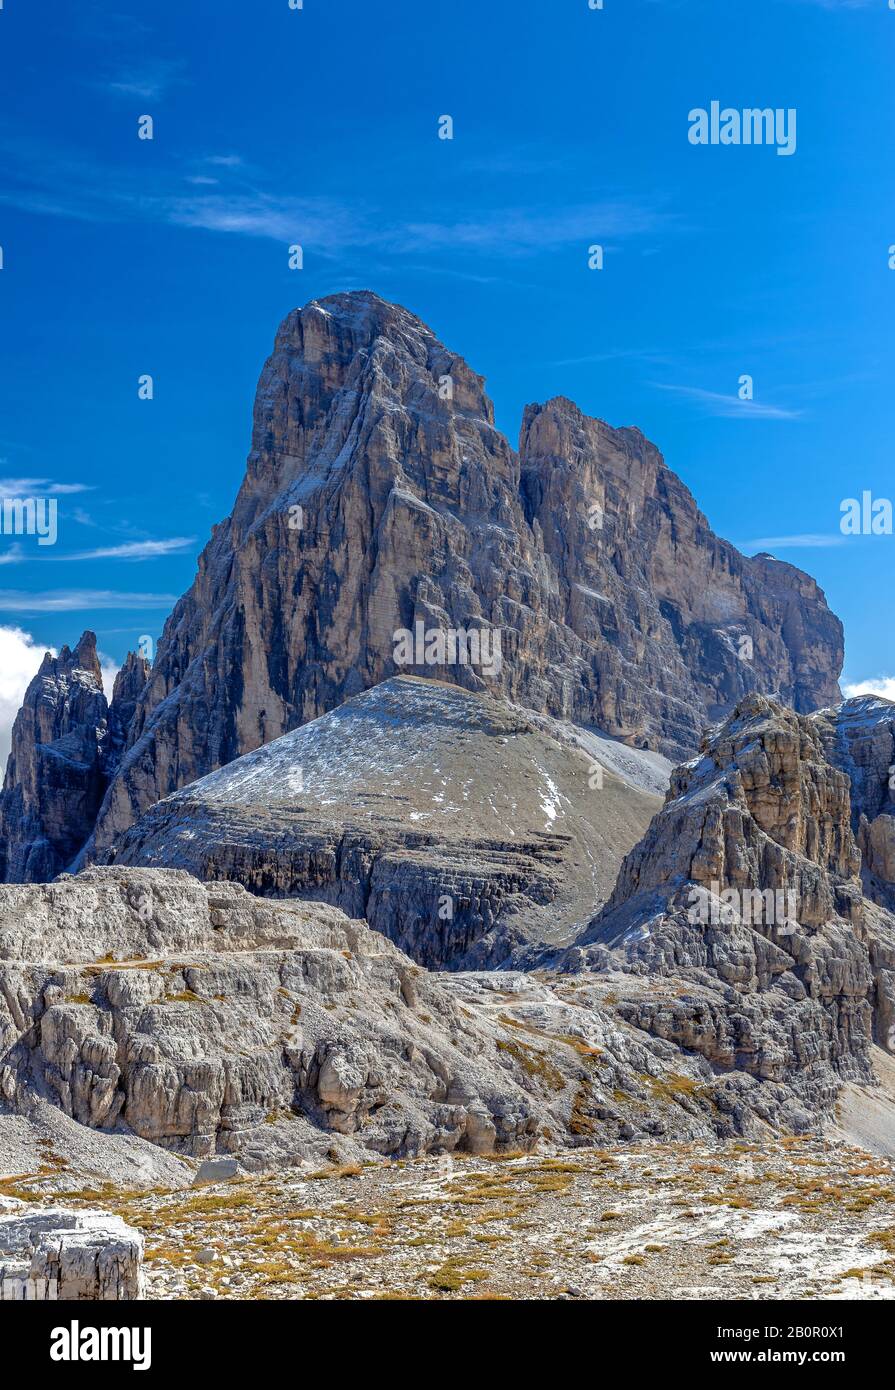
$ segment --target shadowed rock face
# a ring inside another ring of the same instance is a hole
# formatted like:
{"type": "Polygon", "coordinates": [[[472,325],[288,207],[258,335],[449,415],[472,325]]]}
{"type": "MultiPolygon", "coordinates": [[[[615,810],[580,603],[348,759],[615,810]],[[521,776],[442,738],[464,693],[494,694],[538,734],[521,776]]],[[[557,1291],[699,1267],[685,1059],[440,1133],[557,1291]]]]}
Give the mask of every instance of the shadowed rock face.
{"type": "Polygon", "coordinates": [[[86,631],[73,651],[64,645],[57,658],[46,653],[39,672],[29,686],[13,727],[11,751],[0,801],[0,882],[39,882],[51,879],[69,865],[90,835],[104,795],[121,754],[134,705],[148,673],[148,663],[131,653],[116,680],[111,708],[104,693],[94,633],[86,631]]]}
{"type": "Polygon", "coordinates": [[[147,682],[150,671],[150,662],[138,653],[130,652],[115,678],[108,719],[108,735],[103,748],[105,770],[109,779],[116,771],[126,744],[129,730],[133,720],[138,702],[147,682]]]}
{"type": "Polygon", "coordinates": [[[116,845],[115,864],[186,868],[202,879],[233,879],[262,895],[316,897],[366,920],[429,968],[472,968],[500,964],[514,945],[527,940],[568,940],[609,893],[622,857],[646,829],[667,780],[667,765],[659,754],[641,753],[501,701],[440,682],[398,676],[234,762],[151,808],[116,845]]]}
{"type": "Polygon", "coordinates": [[[482,379],[411,314],[365,291],[313,302],[285,318],[259,382],[247,472],[231,517],[216,529],[199,562],[199,575],[166,624],[149,681],[137,704],[122,763],[103,804],[90,853],[101,858],[147,807],[190,782],[316,717],[403,669],[492,693],[677,757],[693,750],[706,718],[725,713],[746,690],[763,688],[804,710],[835,701],[842,654],[841,628],[810,577],[770,559],[748,559],[713,535],[686,488],[636,429],[613,430],[561,398],[526,411],[519,456],[496,429],[482,379]],[[490,675],[474,665],[395,666],[395,632],[422,629],[500,632],[502,660],[490,675]]]}
{"type": "Polygon", "coordinates": [[[759,888],[792,892],[798,899],[798,919],[816,928],[836,913],[838,884],[850,883],[856,890],[860,859],[850,825],[850,785],[848,777],[829,763],[815,723],[759,695],[743,700],[728,720],[705,743],[701,755],[673,771],[664,810],[655,818],[644,840],[626,858],[599,931],[604,940],[614,911],[629,907],[636,897],[673,893],[678,885],[742,889],[759,888]]]}
{"type": "Polygon", "coordinates": [[[724,717],[744,694],[757,689],[803,711],[816,710],[822,690],[838,701],[837,678],[842,658],[842,631],[814,579],[766,555],[749,559],[714,534],[683,482],[666,467],[660,453],[637,429],[616,429],[586,416],[570,401],[559,398],[526,409],[520,442],[521,484],[528,520],[541,534],[564,605],[563,622],[582,642],[584,661],[571,713],[641,746],[659,747],[673,756],[694,751],[705,725],[724,717]]]}
{"type": "Polygon", "coordinates": [[[895,703],[877,696],[865,695],[848,700],[830,710],[820,711],[814,719],[830,761],[849,776],[851,787],[851,819],[856,841],[862,856],[862,882],[866,895],[883,906],[895,911],[895,703]]]}

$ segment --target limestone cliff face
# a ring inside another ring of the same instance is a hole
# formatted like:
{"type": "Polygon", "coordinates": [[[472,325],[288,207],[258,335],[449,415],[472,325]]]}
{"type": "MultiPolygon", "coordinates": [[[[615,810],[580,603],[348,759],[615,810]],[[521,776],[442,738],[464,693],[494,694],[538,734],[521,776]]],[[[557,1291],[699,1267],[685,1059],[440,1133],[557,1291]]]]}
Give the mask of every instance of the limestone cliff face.
{"type": "MultiPolygon", "coordinates": [[[[630,1137],[648,1122],[652,1134],[692,1138],[733,1130],[708,1100],[681,1108],[660,1082],[673,1062],[673,1079],[701,1090],[689,1060],[617,1023],[607,1009],[564,999],[542,983],[516,975],[435,976],[421,969],[380,934],[328,905],[262,901],[235,884],[200,884],[187,873],[114,867],[64,877],[51,886],[0,886],[0,1108],[25,1120],[51,1105],[85,1130],[112,1132],[146,1179],[147,1153],[138,1140],[190,1157],[234,1154],[249,1171],[340,1158],[355,1160],[457,1151],[476,1154],[532,1147],[540,1136],[557,1144],[603,1143],[630,1137]]],[[[85,1163],[80,1139],[70,1169],[85,1163]]]]}
{"type": "Polygon", "coordinates": [[[861,881],[862,857],[853,832],[852,780],[829,756],[837,730],[850,725],[839,709],[805,717],[759,695],[746,697],[695,758],[674,772],[665,804],[639,845],[627,855],[611,899],[562,962],[569,969],[616,967],[639,974],[679,977],[689,984],[673,998],[637,999],[623,1015],[650,1033],[699,1052],[717,1066],[795,1085],[810,1112],[828,1106],[842,1079],[869,1077],[871,1042],[895,1051],[895,916],[865,894],[861,881]]]}
{"type": "Polygon", "coordinates": [[[231,517],[216,529],[199,562],[198,578],[168,620],[149,681],[136,707],[121,765],[104,801],[90,853],[101,857],[148,806],[182,786],[339,705],[353,695],[403,670],[512,698],[530,709],[597,726],[635,745],[678,757],[693,750],[706,719],[724,713],[746,690],[769,690],[802,710],[837,701],[842,629],[810,577],[769,559],[748,560],[713,535],[689,493],[637,430],[612,430],[561,399],[526,412],[519,456],[496,429],[482,379],[411,314],[366,292],[332,296],[287,315],[259,381],[247,473],[231,517]],[[437,651],[432,664],[396,665],[395,633],[418,625],[423,633],[464,630],[501,642],[498,669],[456,663],[437,651]]]}
{"type": "Polygon", "coordinates": [[[583,660],[572,692],[572,717],[593,722],[635,743],[678,754],[696,747],[705,724],[724,717],[741,696],[755,689],[773,695],[802,712],[816,709],[822,691],[832,702],[840,698],[836,681],[842,657],[842,630],[814,580],[791,566],[762,555],[751,560],[714,535],[686,486],[666,467],[658,450],[637,429],[615,429],[583,415],[571,401],[559,399],[526,410],[521,433],[522,486],[528,520],[541,534],[551,563],[552,583],[563,599],[562,623],[581,641],[583,660]]]}
{"type": "Polygon", "coordinates": [[[12,743],[0,804],[0,882],[46,882],[68,866],[91,834],[102,799],[120,758],[134,705],[148,674],[148,664],[132,653],[116,680],[111,708],[104,694],[95,634],[86,630],[73,651],[65,645],[56,658],[47,653],[27,693],[12,730],[12,743]]]}
{"type": "Polygon", "coordinates": [[[812,720],[758,695],[744,698],[729,719],[705,741],[701,755],[673,771],[664,809],[653,821],[645,838],[625,859],[606,914],[652,894],[669,895],[679,885],[696,885],[703,889],[774,890],[793,894],[799,922],[815,929],[837,913],[839,887],[846,884],[860,897],[860,856],[850,826],[850,778],[827,761],[823,742],[812,720]]]}

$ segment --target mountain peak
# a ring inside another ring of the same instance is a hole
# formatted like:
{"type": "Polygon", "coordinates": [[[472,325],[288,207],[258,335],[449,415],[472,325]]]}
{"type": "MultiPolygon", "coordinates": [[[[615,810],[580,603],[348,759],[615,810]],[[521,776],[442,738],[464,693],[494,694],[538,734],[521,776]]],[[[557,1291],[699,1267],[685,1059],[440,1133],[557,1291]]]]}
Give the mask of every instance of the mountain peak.
{"type": "Polygon", "coordinates": [[[411,312],[365,289],[318,298],[286,315],[258,382],[247,471],[230,518],[216,528],[200,558],[197,578],[164,627],[153,668],[127,688],[133,711],[118,768],[103,802],[90,854],[108,854],[118,836],[152,803],[397,675],[420,675],[514,702],[539,714],[597,729],[629,746],[677,759],[697,749],[704,725],[722,719],[749,690],[771,690],[801,710],[837,701],[843,632],[813,581],[797,570],[747,559],[713,533],[688,490],[639,431],[591,419],[562,395],[526,411],[518,455],[495,426],[483,379],[411,312]]]}
{"type": "Polygon", "coordinates": [[[95,633],[89,629],[84,631],[75,648],[73,655],[74,662],[80,668],[87,671],[102,681],[101,668],[97,652],[97,638],[95,633]]]}
{"type": "Polygon", "coordinates": [[[314,361],[313,354],[316,347],[325,345],[328,352],[342,358],[369,349],[380,339],[385,339],[417,356],[427,356],[431,351],[447,354],[447,350],[424,321],[403,306],[385,299],[370,290],[356,290],[333,294],[313,300],[286,315],[276,334],[274,352],[301,353],[310,366],[314,361]]]}
{"type": "Polygon", "coordinates": [[[414,313],[396,302],[388,300],[368,288],[339,292],[309,301],[304,307],[293,311],[300,314],[321,313],[375,326],[386,327],[396,322],[412,325],[429,336],[435,336],[431,329],[414,313]]]}

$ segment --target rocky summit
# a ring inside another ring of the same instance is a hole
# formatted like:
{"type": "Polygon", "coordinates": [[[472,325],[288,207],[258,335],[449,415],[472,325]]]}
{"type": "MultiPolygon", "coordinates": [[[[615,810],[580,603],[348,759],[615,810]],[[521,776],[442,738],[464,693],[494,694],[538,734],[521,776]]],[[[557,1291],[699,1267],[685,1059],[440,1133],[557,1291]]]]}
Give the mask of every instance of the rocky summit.
{"type": "MultiPolygon", "coordinates": [[[[497,429],[482,378],[413,314],[367,291],[316,300],[284,319],[258,383],[249,465],[231,516],[218,526],[200,558],[197,579],[168,618],[151,672],[128,683],[125,742],[96,811],[96,789],[65,830],[65,852],[81,840],[85,818],[97,819],[84,858],[102,858],[143,811],[172,793],[398,673],[428,676],[492,694],[677,759],[695,750],[705,724],[722,717],[750,690],[771,693],[801,712],[836,704],[843,649],[841,627],[811,577],[766,555],[749,559],[714,535],[687,488],[637,428],[613,429],[561,397],[526,409],[517,452],[497,429]]],[[[14,881],[47,828],[39,814],[9,857],[6,877],[14,881]]],[[[8,791],[14,796],[38,750],[23,730],[8,791]]]]}

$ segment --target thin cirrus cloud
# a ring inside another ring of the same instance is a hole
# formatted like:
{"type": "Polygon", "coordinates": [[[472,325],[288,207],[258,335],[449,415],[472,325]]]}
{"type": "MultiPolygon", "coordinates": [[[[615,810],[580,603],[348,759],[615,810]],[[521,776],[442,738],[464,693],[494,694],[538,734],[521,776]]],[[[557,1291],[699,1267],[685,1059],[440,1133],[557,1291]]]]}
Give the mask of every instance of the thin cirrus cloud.
{"type": "Polygon", "coordinates": [[[801,417],[802,411],[743,399],[736,396],[687,386],[653,382],[654,387],[693,401],[704,413],[718,418],[795,420],[801,417]]]}
{"type": "Polygon", "coordinates": [[[638,348],[626,348],[595,352],[579,356],[548,360],[541,365],[548,367],[559,367],[601,364],[607,362],[626,360],[640,361],[654,365],[669,365],[672,361],[670,355],[657,350],[638,348]]]}
{"type": "Polygon", "coordinates": [[[283,199],[259,192],[247,193],[224,191],[186,195],[164,195],[155,199],[149,210],[160,220],[176,226],[290,242],[296,239],[325,246],[331,251],[362,244],[372,244],[376,234],[356,213],[350,212],[330,200],[317,198],[283,199]]]}
{"type": "Polygon", "coordinates": [[[391,250],[400,254],[436,251],[451,246],[455,251],[527,254],[589,238],[632,235],[653,230],[664,215],[639,204],[618,201],[572,207],[559,214],[505,209],[471,221],[436,220],[385,225],[374,214],[349,210],[327,199],[284,200],[258,192],[244,193],[221,192],[179,196],[160,203],[156,211],[174,225],[287,241],[297,237],[332,252],[365,246],[391,250]]]}
{"type": "Polygon", "coordinates": [[[669,218],[652,207],[632,201],[610,200],[602,203],[577,205],[555,212],[531,211],[523,208],[507,209],[474,220],[414,222],[392,231],[392,238],[396,235],[399,249],[426,250],[435,250],[447,247],[470,250],[491,250],[498,246],[502,249],[528,252],[596,237],[634,235],[652,231],[669,218]]]}
{"type": "Polygon", "coordinates": [[[54,548],[52,553],[43,548],[28,552],[18,542],[8,551],[0,554],[0,564],[13,564],[24,563],[31,559],[60,562],[80,562],[105,560],[144,561],[184,552],[196,545],[196,537],[176,537],[162,540],[150,539],[94,548],[80,551],[57,553],[54,548]]]}
{"type": "Polygon", "coordinates": [[[114,559],[133,561],[142,561],[189,550],[196,542],[196,538],[176,537],[163,540],[145,540],[125,543],[115,546],[101,547],[68,554],[55,555],[44,557],[63,561],[84,561],[114,559]]]}
{"type": "Polygon", "coordinates": [[[99,84],[105,89],[117,95],[134,96],[150,99],[162,97],[173,85],[183,82],[184,63],[180,60],[156,60],[148,63],[133,66],[120,71],[99,84]]]}
{"type": "Polygon", "coordinates": [[[21,590],[0,590],[0,613],[49,613],[106,610],[167,610],[177,602],[178,595],[164,593],[141,593],[88,589],[74,589],[33,592],[21,590]]]}
{"type": "Polygon", "coordinates": [[[0,498],[18,498],[40,496],[55,496],[72,495],[93,490],[91,486],[83,483],[59,483],[47,478],[14,477],[10,478],[0,478],[0,498]]]}
{"type": "Polygon", "coordinates": [[[427,220],[385,221],[379,209],[323,196],[283,196],[265,191],[249,173],[237,154],[210,155],[176,169],[156,175],[153,182],[124,168],[115,173],[78,154],[58,154],[34,142],[15,146],[0,138],[0,158],[5,176],[0,203],[32,213],[102,223],[147,220],[209,231],[315,245],[323,255],[370,247],[402,255],[451,247],[468,253],[535,254],[548,248],[585,240],[617,238],[648,234],[676,222],[675,215],[635,198],[612,198],[547,212],[537,207],[500,207],[474,219],[434,218],[427,220]],[[217,178],[216,184],[195,181],[217,178]]]}
{"type": "Polygon", "coordinates": [[[829,533],[804,533],[797,534],[763,537],[739,543],[738,548],[743,551],[772,551],[780,549],[817,548],[827,548],[845,544],[845,536],[829,533]]]}

